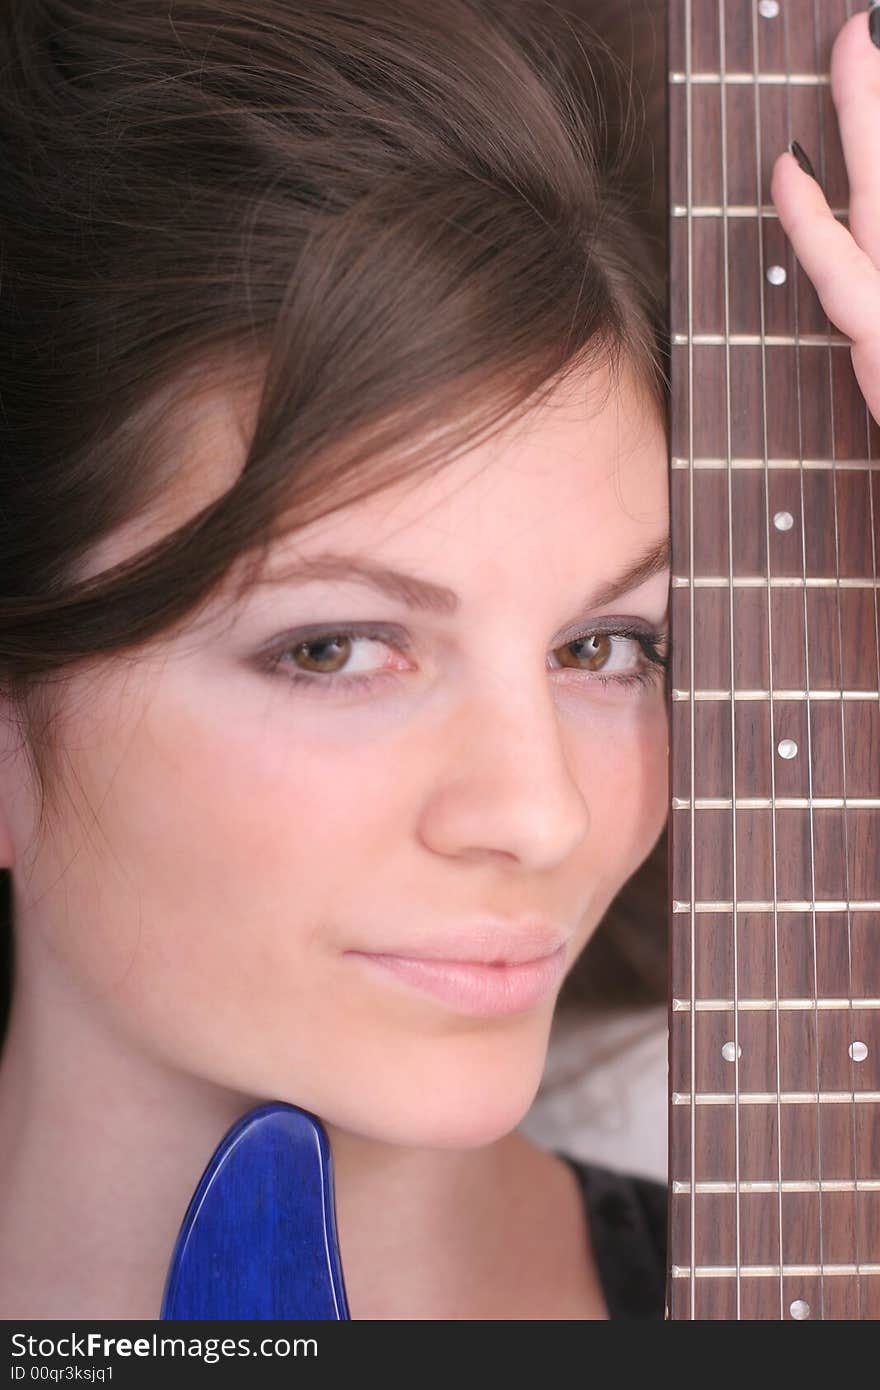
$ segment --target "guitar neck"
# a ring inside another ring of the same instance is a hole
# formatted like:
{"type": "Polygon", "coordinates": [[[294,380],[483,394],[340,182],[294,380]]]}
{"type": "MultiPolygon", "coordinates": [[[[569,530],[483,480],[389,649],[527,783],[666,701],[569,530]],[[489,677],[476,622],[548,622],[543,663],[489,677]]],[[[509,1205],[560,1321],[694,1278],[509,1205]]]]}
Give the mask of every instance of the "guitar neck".
{"type": "Polygon", "coordinates": [[[853,376],[848,341],[833,328],[797,264],[772,205],[769,188],[773,162],[793,138],[806,149],[835,214],[846,220],[848,189],[828,76],[833,38],[858,4],[841,0],[669,0],[669,47],[672,615],[670,734],[670,1319],[877,1319],[880,1315],[880,635],[877,576],[880,545],[880,437],[853,376]]]}

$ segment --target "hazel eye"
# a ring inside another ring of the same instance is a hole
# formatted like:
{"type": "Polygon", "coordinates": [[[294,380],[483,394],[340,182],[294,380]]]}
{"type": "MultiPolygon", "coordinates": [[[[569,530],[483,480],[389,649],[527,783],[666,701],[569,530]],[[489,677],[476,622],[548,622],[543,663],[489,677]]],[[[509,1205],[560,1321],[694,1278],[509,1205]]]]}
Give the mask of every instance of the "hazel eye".
{"type": "MultiPolygon", "coordinates": [[[[401,629],[353,625],[339,628],[307,629],[291,633],[270,651],[263,667],[269,674],[283,676],[292,688],[319,696],[331,692],[339,697],[361,695],[394,688],[410,670],[411,641],[401,629]],[[400,659],[388,658],[388,652],[397,653],[400,659]]],[[[579,672],[584,687],[625,690],[651,686],[661,681],[669,660],[659,648],[668,634],[629,625],[606,631],[589,631],[554,649],[555,670],[564,672],[563,680],[572,681],[579,672]]]]}
{"type": "Polygon", "coordinates": [[[351,656],[352,644],[351,638],[343,632],[298,643],[289,649],[294,658],[300,660],[305,653],[305,668],[317,674],[334,674],[345,667],[351,656]],[[317,651],[317,656],[307,655],[317,651]]]}
{"type": "MultiPolygon", "coordinates": [[[[399,674],[389,656],[389,652],[405,653],[409,648],[409,642],[400,630],[372,627],[362,629],[353,627],[293,633],[280,645],[269,652],[266,668],[269,672],[284,676],[289,684],[302,688],[310,686],[316,691],[343,688],[365,690],[375,682],[392,680],[399,674]]],[[[405,658],[398,665],[407,666],[405,658]]]]}
{"type": "MultiPolygon", "coordinates": [[[[609,633],[594,633],[574,640],[558,650],[564,652],[574,650],[580,650],[582,660],[586,660],[586,670],[601,670],[614,653],[614,635],[609,633]]],[[[576,669],[584,669],[582,665],[577,664],[576,669]]]]}

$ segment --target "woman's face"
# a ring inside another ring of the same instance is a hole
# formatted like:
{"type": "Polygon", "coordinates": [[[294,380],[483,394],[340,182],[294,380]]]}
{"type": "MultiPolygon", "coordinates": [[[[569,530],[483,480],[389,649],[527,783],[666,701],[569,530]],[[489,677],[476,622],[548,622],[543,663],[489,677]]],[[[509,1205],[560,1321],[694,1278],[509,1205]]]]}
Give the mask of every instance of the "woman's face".
{"type": "MultiPolygon", "coordinates": [[[[603,381],[581,377],[518,425],[437,472],[373,497],[277,542],[273,574],[327,554],[344,554],[444,589],[427,608],[338,573],[259,586],[233,612],[152,643],[134,663],[126,655],[74,676],[64,721],[68,794],[32,865],[28,816],[4,777],[0,790],[16,854],[17,931],[30,942],[24,956],[51,970],[106,1045],[253,1097],[294,1103],[347,1130],[395,1144],[466,1147],[488,1143],[517,1126],[539,1087],[557,991],[617,891],[653,848],[667,814],[667,726],[662,672],[625,628],[649,636],[666,628],[668,569],[662,554],[653,573],[613,599],[590,598],[667,541],[667,453],[664,430],[628,378],[603,400],[603,381]],[[425,993],[369,954],[503,958],[512,948],[565,937],[562,968],[538,998],[484,1006],[425,993]],[[333,646],[333,632],[361,629],[333,646]]],[[[220,394],[198,421],[193,447],[213,485],[242,445],[220,394]]],[[[102,547],[100,568],[139,548],[119,536],[102,547]]]]}

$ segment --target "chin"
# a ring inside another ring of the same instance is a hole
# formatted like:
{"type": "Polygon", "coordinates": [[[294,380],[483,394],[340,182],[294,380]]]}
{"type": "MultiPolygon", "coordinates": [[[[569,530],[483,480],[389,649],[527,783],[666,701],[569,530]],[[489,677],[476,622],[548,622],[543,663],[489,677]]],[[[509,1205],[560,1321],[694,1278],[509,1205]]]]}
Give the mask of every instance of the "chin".
{"type": "Polygon", "coordinates": [[[527,1114],[534,1096],[530,1095],[525,1102],[517,1105],[494,1103],[481,1110],[474,1110],[469,1114],[445,1115],[426,1115],[414,1118],[409,1128],[410,1136],[399,1141],[415,1146],[437,1149],[464,1150],[484,1147],[502,1139],[516,1129],[527,1114]]]}
{"type": "Polygon", "coordinates": [[[483,1104],[462,1104],[457,1108],[442,1109],[435,1104],[427,1103],[417,1109],[411,1105],[404,1110],[379,1116],[350,1116],[342,1127],[379,1143],[397,1146],[424,1149],[464,1150],[478,1148],[492,1144],[515,1130],[528,1112],[533,1098],[531,1094],[524,1099],[493,1096],[483,1104]]]}
{"type": "Polygon", "coordinates": [[[420,1148],[460,1150],[488,1146],[516,1129],[531,1107],[539,1087],[543,1070],[544,1052],[526,1056],[516,1048],[506,1067],[472,1065],[465,1067],[436,1066],[432,1075],[426,1070],[419,1078],[398,1073],[393,1079],[386,1076],[384,1085],[361,1089],[337,1107],[325,1106],[322,1116],[331,1124],[380,1143],[420,1148]]]}

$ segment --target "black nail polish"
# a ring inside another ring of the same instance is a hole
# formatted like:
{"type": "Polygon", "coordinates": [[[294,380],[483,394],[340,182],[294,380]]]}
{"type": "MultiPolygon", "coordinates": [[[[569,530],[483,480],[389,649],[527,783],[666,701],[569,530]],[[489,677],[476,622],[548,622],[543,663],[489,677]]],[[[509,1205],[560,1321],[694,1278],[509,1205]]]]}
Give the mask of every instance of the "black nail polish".
{"type": "Polygon", "coordinates": [[[789,145],[789,150],[796,160],[800,168],[806,173],[816,180],[816,174],[810,161],[803,149],[797,141],[793,140],[789,145]]]}
{"type": "Polygon", "coordinates": [[[880,49],[880,2],[873,0],[869,12],[869,31],[872,42],[880,49]]]}

